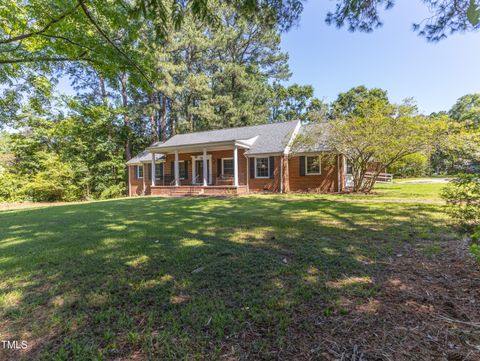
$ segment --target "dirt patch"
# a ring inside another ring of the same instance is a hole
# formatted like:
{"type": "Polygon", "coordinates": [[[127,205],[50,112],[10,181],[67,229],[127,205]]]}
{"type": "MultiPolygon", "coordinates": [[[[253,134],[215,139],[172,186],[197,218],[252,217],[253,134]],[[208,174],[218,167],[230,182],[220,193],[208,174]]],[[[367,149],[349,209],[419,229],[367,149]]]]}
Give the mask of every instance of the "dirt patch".
{"type": "MultiPolygon", "coordinates": [[[[452,241],[435,245],[439,251],[432,254],[425,251],[427,244],[408,245],[389,260],[386,271],[373,280],[381,289],[372,299],[355,299],[342,297],[336,305],[332,315],[327,316],[322,312],[328,305],[306,305],[295,312],[295,323],[289,328],[283,347],[264,353],[250,350],[248,343],[229,344],[225,349],[236,349],[237,358],[227,354],[223,359],[242,360],[246,354],[250,359],[303,360],[393,360],[397,361],[418,360],[460,360],[469,361],[480,360],[480,271],[478,265],[468,253],[465,242],[452,241]]],[[[260,336],[248,333],[240,335],[240,339],[248,340],[260,336]]]]}
{"type": "Polygon", "coordinates": [[[478,266],[468,253],[464,243],[451,241],[441,244],[441,250],[433,255],[425,254],[423,245],[407,246],[391,260],[386,275],[381,281],[381,290],[374,299],[352,306],[348,315],[318,319],[319,328],[307,344],[310,350],[302,350],[306,359],[319,357],[330,360],[480,360],[480,272],[478,266]]]}

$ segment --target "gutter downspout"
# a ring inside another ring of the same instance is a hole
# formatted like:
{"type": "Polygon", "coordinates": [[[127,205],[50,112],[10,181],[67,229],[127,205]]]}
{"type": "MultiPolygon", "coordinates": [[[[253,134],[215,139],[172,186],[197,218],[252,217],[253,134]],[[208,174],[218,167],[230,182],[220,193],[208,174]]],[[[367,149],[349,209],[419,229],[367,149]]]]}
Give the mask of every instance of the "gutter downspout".
{"type": "Polygon", "coordinates": [[[283,193],[283,168],[284,156],[280,156],[280,193],[283,193]]]}
{"type": "Polygon", "coordinates": [[[341,173],[340,166],[341,161],[341,156],[339,153],[337,156],[337,193],[340,193],[341,191],[341,173]]]}
{"type": "Polygon", "coordinates": [[[250,177],[249,170],[250,167],[249,162],[249,157],[245,154],[245,150],[243,153],[243,155],[246,159],[247,177],[246,186],[247,184],[247,191],[249,194],[249,181],[250,177]]]}

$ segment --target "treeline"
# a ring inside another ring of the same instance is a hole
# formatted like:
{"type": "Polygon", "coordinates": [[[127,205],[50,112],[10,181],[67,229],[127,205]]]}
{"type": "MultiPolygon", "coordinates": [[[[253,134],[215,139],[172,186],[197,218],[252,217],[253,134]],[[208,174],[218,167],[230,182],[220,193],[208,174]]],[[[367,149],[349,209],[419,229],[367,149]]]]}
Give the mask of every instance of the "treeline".
{"type": "MultiPolygon", "coordinates": [[[[0,139],[0,200],[20,200],[48,201],[57,200],[73,200],[93,198],[109,198],[124,195],[126,188],[126,146],[132,147],[135,153],[156,139],[147,113],[142,115],[142,105],[130,103],[126,110],[118,99],[116,104],[112,87],[107,96],[101,93],[102,81],[98,81],[98,95],[94,87],[74,97],[55,96],[49,83],[45,81],[42,95],[47,88],[51,94],[48,98],[32,96],[16,115],[15,131],[1,134],[0,139]],[[127,110],[129,123],[125,124],[125,112],[127,110]]],[[[401,158],[387,169],[399,176],[419,176],[437,174],[455,174],[459,172],[479,172],[480,94],[467,95],[459,99],[449,112],[436,113],[428,116],[419,115],[414,103],[410,99],[397,107],[389,101],[386,90],[371,89],[361,86],[340,94],[332,104],[324,104],[313,98],[313,88],[295,85],[285,88],[276,83],[272,88],[270,103],[263,118],[259,118],[255,123],[300,119],[307,122],[332,122],[338,119],[358,119],[360,125],[364,122],[374,122],[375,109],[391,112],[399,109],[413,120],[428,119],[438,127],[442,140],[431,142],[432,146],[401,158]]],[[[374,135],[384,124],[380,123],[370,131],[370,140],[365,136],[349,141],[346,146],[352,148],[354,140],[360,143],[367,141],[373,150],[376,145],[374,135]]],[[[219,124],[206,118],[200,118],[204,129],[252,124],[253,122],[241,122],[230,124],[219,124]]],[[[184,127],[176,129],[181,132],[191,131],[185,118],[177,118],[184,127]]],[[[407,140],[404,136],[399,144],[393,139],[390,148],[406,146],[407,140]]],[[[354,128],[347,131],[351,138],[359,125],[353,124],[354,128]]],[[[385,143],[380,132],[378,139],[385,143]]],[[[376,159],[385,153],[381,150],[376,159]]],[[[342,145],[332,143],[333,147],[342,145]]]]}
{"type": "MultiPolygon", "coordinates": [[[[92,1],[34,0],[25,5],[13,2],[2,8],[0,31],[0,130],[4,129],[0,141],[0,200],[69,200],[112,197],[124,194],[126,187],[126,173],[125,162],[154,141],[164,140],[177,133],[298,119],[312,122],[339,118],[355,112],[354,101],[365,97],[387,98],[385,90],[360,87],[339,95],[338,99],[329,105],[314,97],[313,87],[306,85],[283,86],[289,79],[288,55],[280,50],[281,32],[295,24],[301,11],[301,1],[271,1],[267,2],[227,1],[207,2],[187,2],[188,6],[176,6],[182,2],[156,2],[92,1]],[[61,94],[65,81],[70,81],[76,95],[61,94]]],[[[397,164],[396,173],[410,175],[426,172],[453,172],[473,164],[472,157],[454,146],[427,154],[415,154],[403,164],[397,164]]],[[[448,113],[431,115],[454,121],[448,124],[473,124],[470,129],[477,127],[478,95],[472,95],[472,100],[464,99],[448,113]]]]}
{"type": "Polygon", "coordinates": [[[34,46],[42,47],[42,56],[73,58],[78,51],[72,44],[81,43],[83,48],[91,48],[90,57],[72,61],[21,63],[0,69],[0,80],[4,85],[0,103],[0,125],[9,131],[3,135],[2,172],[0,176],[0,200],[70,200],[90,198],[105,198],[124,194],[126,175],[125,162],[152,142],[165,140],[176,133],[298,119],[313,120],[321,116],[325,104],[313,96],[313,87],[296,85],[285,87],[280,84],[290,78],[287,54],[280,50],[280,30],[291,22],[292,18],[277,19],[274,26],[259,15],[243,16],[222,1],[215,5],[214,22],[201,21],[193,12],[185,12],[181,28],[168,16],[165,28],[159,30],[155,23],[146,19],[122,23],[120,5],[96,6],[97,15],[111,15],[110,19],[99,24],[115,42],[113,47],[87,23],[83,32],[77,28],[84,21],[79,16],[76,27],[68,22],[58,24],[57,35],[48,34],[43,40],[27,39],[34,46]],[[70,97],[61,93],[62,85],[68,78],[76,94],[70,97]],[[115,48],[127,49],[125,56],[115,48]]]}

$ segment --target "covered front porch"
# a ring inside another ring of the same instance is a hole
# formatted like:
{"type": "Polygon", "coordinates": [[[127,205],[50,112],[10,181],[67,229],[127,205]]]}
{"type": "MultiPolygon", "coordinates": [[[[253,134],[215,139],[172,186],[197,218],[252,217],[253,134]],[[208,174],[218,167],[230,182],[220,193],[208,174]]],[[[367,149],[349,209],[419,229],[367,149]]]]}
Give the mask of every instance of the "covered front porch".
{"type": "Polygon", "coordinates": [[[174,148],[158,146],[149,150],[152,154],[150,174],[151,173],[149,188],[152,195],[235,195],[248,192],[247,177],[247,159],[244,154],[249,145],[236,142],[212,142],[211,144],[179,147],[174,148]],[[158,160],[157,154],[163,154],[162,160],[158,160]]]}

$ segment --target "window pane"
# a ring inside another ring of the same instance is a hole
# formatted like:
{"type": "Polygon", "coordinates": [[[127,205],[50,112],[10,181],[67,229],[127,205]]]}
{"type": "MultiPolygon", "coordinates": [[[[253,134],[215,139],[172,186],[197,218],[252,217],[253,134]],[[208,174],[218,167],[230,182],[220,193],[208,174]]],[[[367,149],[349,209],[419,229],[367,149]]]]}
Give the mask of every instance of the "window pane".
{"type": "Polygon", "coordinates": [[[137,166],[137,172],[138,178],[143,178],[143,166],[137,166]]]}
{"type": "Polygon", "coordinates": [[[352,174],[353,172],[352,165],[347,159],[346,162],[346,173],[348,174],[352,174]]]}
{"type": "Polygon", "coordinates": [[[316,156],[308,156],[307,158],[306,156],[307,167],[306,165],[307,173],[313,174],[314,173],[320,173],[320,157],[316,156]]]}
{"type": "Polygon", "coordinates": [[[233,175],[233,159],[223,159],[223,175],[233,175]]]}
{"type": "Polygon", "coordinates": [[[269,158],[256,158],[256,176],[259,177],[269,177],[269,158]]]}

